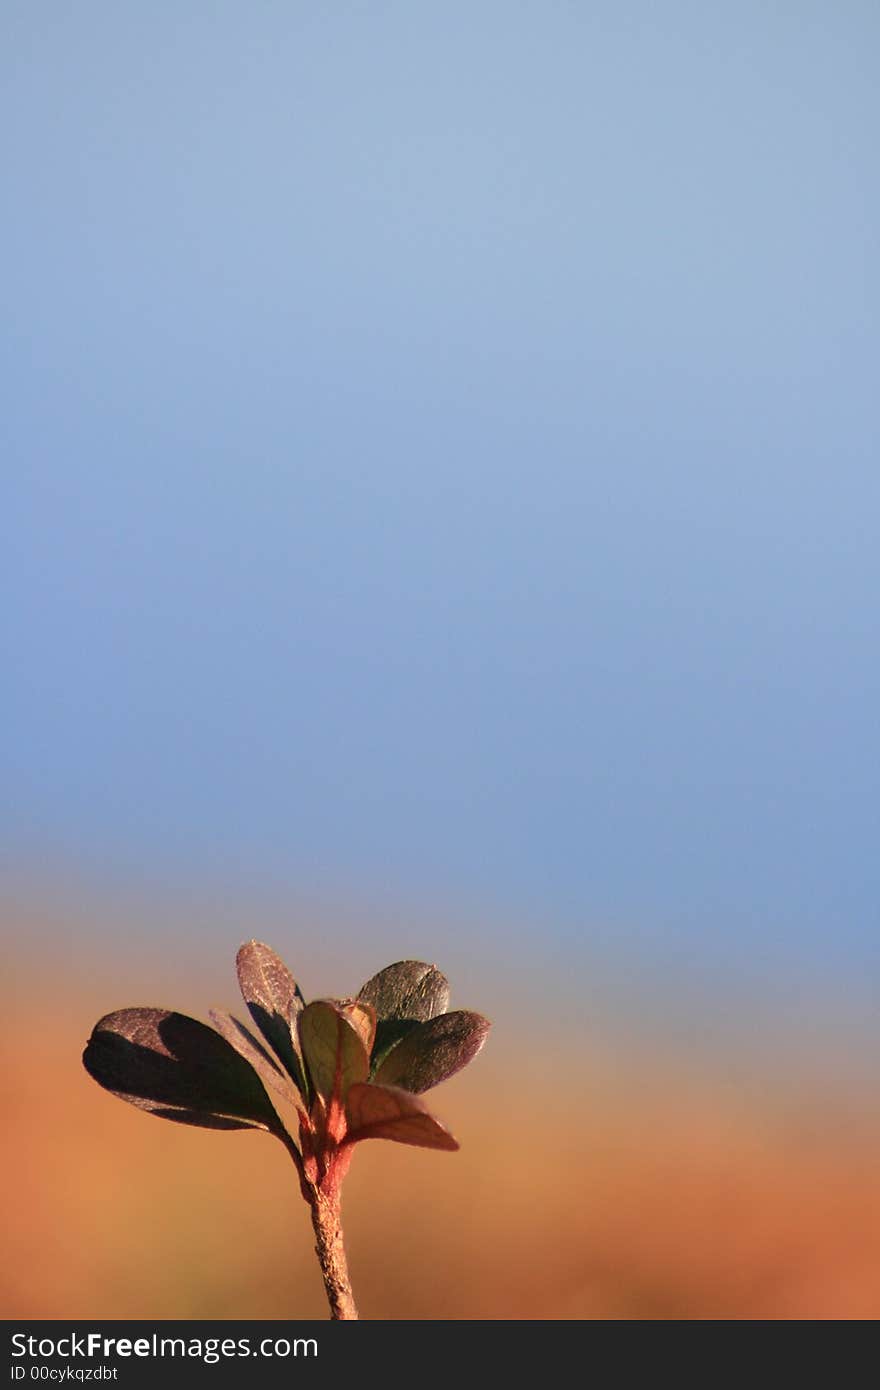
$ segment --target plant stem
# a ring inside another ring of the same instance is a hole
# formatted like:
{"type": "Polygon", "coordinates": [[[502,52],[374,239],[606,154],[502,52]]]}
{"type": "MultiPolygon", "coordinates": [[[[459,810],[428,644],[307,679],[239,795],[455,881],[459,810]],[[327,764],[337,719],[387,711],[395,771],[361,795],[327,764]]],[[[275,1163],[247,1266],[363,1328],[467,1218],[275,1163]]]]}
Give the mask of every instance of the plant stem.
{"type": "Polygon", "coordinates": [[[316,1191],[311,1206],[312,1221],[317,1239],[316,1248],[331,1312],[331,1320],[357,1320],[358,1316],[350,1281],[341,1225],[341,1201],[338,1188],[329,1192],[316,1191]]]}

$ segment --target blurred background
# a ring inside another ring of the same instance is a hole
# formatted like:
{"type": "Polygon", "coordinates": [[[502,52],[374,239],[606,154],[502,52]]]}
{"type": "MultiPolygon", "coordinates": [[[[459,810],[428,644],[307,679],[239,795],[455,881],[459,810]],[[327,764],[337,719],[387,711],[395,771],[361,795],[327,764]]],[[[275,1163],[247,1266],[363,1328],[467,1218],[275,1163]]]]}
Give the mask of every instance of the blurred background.
{"type": "Polygon", "coordinates": [[[3,1314],[8,1317],[323,1317],[307,1218],[282,1149],[264,1136],[190,1131],[136,1113],[90,1083],[78,1059],[95,1018],[125,1004],[164,1004],[196,1015],[235,1000],[234,948],[252,935],[271,942],[312,995],[348,993],[391,959],[432,959],[451,976],[454,1003],[493,1017],[491,1042],[472,1068],[436,1092],[436,1108],[463,1143],[457,1156],[364,1144],[347,1185],[346,1219],[356,1289],[364,1316],[526,1318],[873,1317],[880,1315],[878,1028],[878,351],[877,10],[865,3],[708,7],[694,3],[220,3],[42,6],[6,0],[0,13],[2,226],[2,787],[4,1212],[3,1314]]]}

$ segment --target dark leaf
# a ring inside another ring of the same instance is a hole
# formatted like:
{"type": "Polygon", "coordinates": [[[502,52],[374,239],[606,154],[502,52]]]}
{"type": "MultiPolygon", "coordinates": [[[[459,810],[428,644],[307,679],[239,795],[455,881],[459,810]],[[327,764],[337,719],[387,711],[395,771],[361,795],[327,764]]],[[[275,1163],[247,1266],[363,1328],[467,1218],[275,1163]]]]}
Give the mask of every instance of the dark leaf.
{"type": "Polygon", "coordinates": [[[144,1105],[137,1101],[132,1101],[137,1105],[152,1114],[175,1122],[192,1126],[220,1130],[231,1130],[252,1129],[256,1127],[249,1122],[233,1120],[222,1116],[208,1115],[193,1111],[168,1107],[164,1108],[144,1105]]]}
{"type": "Polygon", "coordinates": [[[471,1011],[456,1011],[419,1023],[389,1052],[375,1073],[376,1083],[396,1086],[415,1093],[422,1093],[458,1072],[473,1058],[483,1045],[490,1027],[488,1020],[471,1011]]]}
{"type": "Polygon", "coordinates": [[[224,1011],[210,1009],[208,1015],[218,1032],[254,1069],[266,1084],[274,1088],[277,1093],[301,1112],[306,1112],[306,1105],[298,1089],[287,1074],[245,1026],[231,1014],[224,1011]]]}
{"type": "Polygon", "coordinates": [[[297,1038],[296,1019],[304,1005],[304,999],[293,976],[285,964],[271,948],[257,940],[241,945],[236,958],[237,973],[242,994],[255,1023],[290,1074],[299,1090],[306,1096],[306,1083],[297,1038]]]}
{"type": "Polygon", "coordinates": [[[387,1053],[420,1022],[442,1013],[449,1005],[449,986],[447,980],[435,966],[420,961],[402,961],[385,968],[366,983],[360,991],[359,998],[367,1000],[376,1008],[378,1024],[371,1062],[371,1073],[374,1077],[387,1053]]]}
{"type": "Polygon", "coordinates": [[[362,1021],[366,1013],[364,1006],[356,1006],[358,1027],[347,1017],[346,1006],[330,1000],[318,1000],[309,1004],[299,1015],[299,1034],[302,1051],[314,1089],[328,1101],[333,1095],[343,1102],[351,1083],[366,1080],[369,1069],[369,1055],[362,1036],[362,1021]]]}
{"type": "Polygon", "coordinates": [[[350,1087],[347,1105],[348,1132],[346,1138],[346,1143],[355,1143],[367,1138],[382,1138],[405,1144],[451,1151],[459,1149],[457,1141],[416,1096],[395,1087],[356,1083],[350,1087]]]}
{"type": "Polygon", "coordinates": [[[227,1042],[208,1026],[181,1014],[154,1008],[130,1008],[108,1014],[96,1024],[83,1056],[84,1065],[91,1076],[106,1089],[142,1109],[179,1122],[214,1128],[260,1127],[279,1134],[283,1128],[255,1071],[227,1042]]]}
{"type": "Polygon", "coordinates": [[[378,1020],[375,1040],[371,1058],[371,1067],[370,1075],[373,1080],[382,1063],[392,1048],[419,1025],[418,1020],[406,1019],[378,1020]]]}
{"type": "Polygon", "coordinates": [[[449,1004],[449,982],[435,966],[420,961],[402,961],[385,968],[369,980],[360,991],[358,997],[372,1004],[380,1021],[409,1019],[424,1021],[444,1012],[449,1004]]]}

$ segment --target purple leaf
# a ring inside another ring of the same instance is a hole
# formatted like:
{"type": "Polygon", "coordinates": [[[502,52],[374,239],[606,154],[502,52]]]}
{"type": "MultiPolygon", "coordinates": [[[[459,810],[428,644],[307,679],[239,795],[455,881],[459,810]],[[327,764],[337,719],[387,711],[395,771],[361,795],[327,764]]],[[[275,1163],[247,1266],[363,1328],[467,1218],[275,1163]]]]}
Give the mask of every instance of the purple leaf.
{"type": "Polygon", "coordinates": [[[298,1089],[306,1096],[306,1082],[297,1037],[296,1019],[304,1006],[304,999],[292,974],[277,954],[265,944],[257,941],[251,941],[242,945],[237,953],[236,964],[241,992],[255,1023],[293,1079],[298,1089]]]}
{"type": "Polygon", "coordinates": [[[266,1084],[272,1087],[286,1101],[302,1113],[306,1112],[305,1101],[289,1076],[244,1025],[228,1012],[210,1009],[208,1015],[218,1032],[254,1069],[266,1084]]]}
{"type": "Polygon", "coordinates": [[[414,1093],[422,1093],[458,1072],[475,1056],[484,1043],[490,1027],[490,1022],[478,1014],[467,1011],[457,1011],[440,1016],[418,1024],[388,1052],[375,1074],[375,1081],[380,1084],[397,1086],[414,1093]]]}
{"type": "Polygon", "coordinates": [[[387,967],[366,982],[357,997],[372,1004],[380,1021],[409,1019],[423,1021],[445,1012],[449,1001],[449,985],[444,975],[434,966],[420,961],[401,961],[387,967]]]}
{"type": "Polygon", "coordinates": [[[157,1008],[127,1008],[107,1015],[96,1024],[82,1058],[87,1071],[105,1089],[144,1110],[181,1122],[212,1128],[258,1127],[280,1135],[284,1130],[255,1071],[224,1039],[208,1026],[181,1014],[157,1008]]]}

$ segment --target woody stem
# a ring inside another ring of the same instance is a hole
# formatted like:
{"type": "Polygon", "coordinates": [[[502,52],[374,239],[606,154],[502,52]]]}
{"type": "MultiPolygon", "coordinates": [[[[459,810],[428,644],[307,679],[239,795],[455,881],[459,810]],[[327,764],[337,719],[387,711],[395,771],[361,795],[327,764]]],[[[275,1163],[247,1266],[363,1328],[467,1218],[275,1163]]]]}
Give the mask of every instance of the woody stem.
{"type": "Polygon", "coordinates": [[[316,1236],[316,1248],[330,1308],[332,1320],[357,1320],[358,1316],[350,1281],[341,1225],[341,1200],[339,1188],[335,1186],[328,1191],[316,1190],[310,1204],[313,1225],[316,1236]]]}

